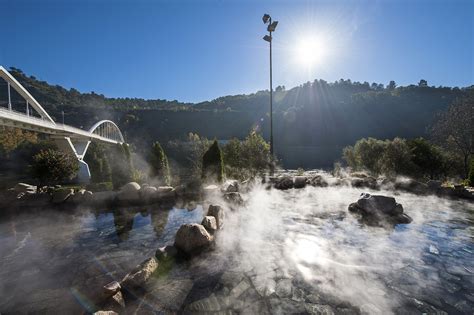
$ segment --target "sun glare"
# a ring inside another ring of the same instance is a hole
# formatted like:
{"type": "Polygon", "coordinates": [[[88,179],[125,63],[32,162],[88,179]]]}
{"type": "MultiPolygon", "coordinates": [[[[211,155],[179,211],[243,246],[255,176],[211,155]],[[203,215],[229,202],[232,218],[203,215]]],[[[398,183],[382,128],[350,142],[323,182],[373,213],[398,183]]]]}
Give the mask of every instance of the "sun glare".
{"type": "Polygon", "coordinates": [[[295,51],[295,58],[297,62],[301,65],[305,67],[311,67],[321,63],[326,55],[327,48],[323,39],[314,37],[307,37],[302,39],[296,44],[295,51]]]}

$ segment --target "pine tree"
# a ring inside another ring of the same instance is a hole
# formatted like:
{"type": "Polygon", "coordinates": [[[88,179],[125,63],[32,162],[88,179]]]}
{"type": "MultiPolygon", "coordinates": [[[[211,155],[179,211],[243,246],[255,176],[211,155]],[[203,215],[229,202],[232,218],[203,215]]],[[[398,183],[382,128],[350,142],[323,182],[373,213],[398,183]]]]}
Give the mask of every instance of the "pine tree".
{"type": "Polygon", "coordinates": [[[159,142],[155,142],[152,147],[150,156],[149,161],[151,169],[150,173],[150,177],[157,178],[162,181],[167,185],[171,184],[170,183],[170,173],[168,161],[167,157],[164,151],[159,142]]]}
{"type": "Polygon", "coordinates": [[[224,167],[223,156],[218,144],[217,140],[215,140],[211,146],[203,156],[202,171],[202,178],[205,180],[215,181],[222,182],[224,175],[224,167]]]}

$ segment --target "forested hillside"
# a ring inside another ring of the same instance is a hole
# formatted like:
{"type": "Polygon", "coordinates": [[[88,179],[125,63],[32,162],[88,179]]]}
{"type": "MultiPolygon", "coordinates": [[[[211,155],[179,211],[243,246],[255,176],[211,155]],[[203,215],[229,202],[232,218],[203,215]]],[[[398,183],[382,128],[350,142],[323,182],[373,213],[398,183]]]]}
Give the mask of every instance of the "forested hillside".
{"type": "MultiPolygon", "coordinates": [[[[331,83],[321,80],[316,80],[287,90],[283,87],[277,87],[274,96],[274,125],[275,151],[285,167],[330,167],[341,155],[342,148],[364,137],[375,137],[381,139],[399,137],[410,138],[427,135],[427,129],[438,111],[445,109],[455,99],[464,95],[471,88],[431,87],[423,79],[416,85],[397,87],[393,81],[386,85],[354,82],[342,80],[331,83]]],[[[262,91],[247,95],[226,96],[207,102],[192,104],[175,101],[120,98],[109,98],[97,93],[81,93],[74,89],[67,90],[60,86],[53,86],[32,76],[26,76],[20,69],[12,68],[11,72],[31,93],[57,121],[61,121],[61,111],[65,111],[65,124],[87,128],[100,119],[108,118],[117,121],[129,141],[137,146],[157,140],[165,144],[170,140],[185,139],[189,132],[197,133],[202,136],[224,140],[234,137],[244,138],[253,127],[261,130],[265,138],[269,139],[269,91],[262,91]]],[[[4,103],[6,96],[5,82],[0,83],[0,101],[4,103]]]]}

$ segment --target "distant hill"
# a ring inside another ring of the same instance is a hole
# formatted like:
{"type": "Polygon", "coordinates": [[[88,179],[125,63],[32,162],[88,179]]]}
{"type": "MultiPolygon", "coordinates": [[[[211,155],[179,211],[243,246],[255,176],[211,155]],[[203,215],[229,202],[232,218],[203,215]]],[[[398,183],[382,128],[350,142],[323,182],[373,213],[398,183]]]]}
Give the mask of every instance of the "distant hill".
{"type": "MultiPolygon", "coordinates": [[[[390,138],[399,136],[408,138],[427,135],[427,129],[437,112],[445,109],[455,99],[462,96],[472,88],[431,87],[422,79],[418,85],[398,87],[393,82],[386,87],[380,84],[360,83],[342,79],[333,83],[317,80],[287,90],[279,86],[274,93],[274,128],[275,150],[285,167],[329,167],[340,157],[342,148],[363,137],[390,138]]],[[[87,128],[100,119],[108,118],[117,121],[129,141],[138,146],[158,140],[165,144],[169,140],[185,138],[190,131],[210,138],[227,139],[234,137],[243,138],[253,127],[262,130],[264,137],[269,139],[269,91],[261,91],[247,95],[224,96],[211,101],[194,104],[163,100],[149,100],[134,98],[108,98],[103,95],[94,93],[81,93],[74,89],[67,90],[60,86],[53,86],[32,76],[28,77],[20,69],[12,68],[11,72],[45,108],[55,120],[61,121],[61,111],[65,111],[65,122],[72,125],[87,128]]],[[[0,82],[0,100],[6,100],[6,88],[1,87],[6,82],[0,82]]]]}

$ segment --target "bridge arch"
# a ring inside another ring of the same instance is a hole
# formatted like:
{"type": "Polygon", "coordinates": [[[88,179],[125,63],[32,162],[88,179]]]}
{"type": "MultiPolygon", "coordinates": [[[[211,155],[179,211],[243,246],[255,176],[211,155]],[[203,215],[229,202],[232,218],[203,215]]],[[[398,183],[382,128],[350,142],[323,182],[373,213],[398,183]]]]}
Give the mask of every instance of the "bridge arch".
{"type": "Polygon", "coordinates": [[[92,126],[89,131],[90,133],[95,134],[108,139],[111,140],[118,142],[123,143],[125,142],[124,138],[119,128],[113,121],[109,120],[101,120],[92,126]]]}

